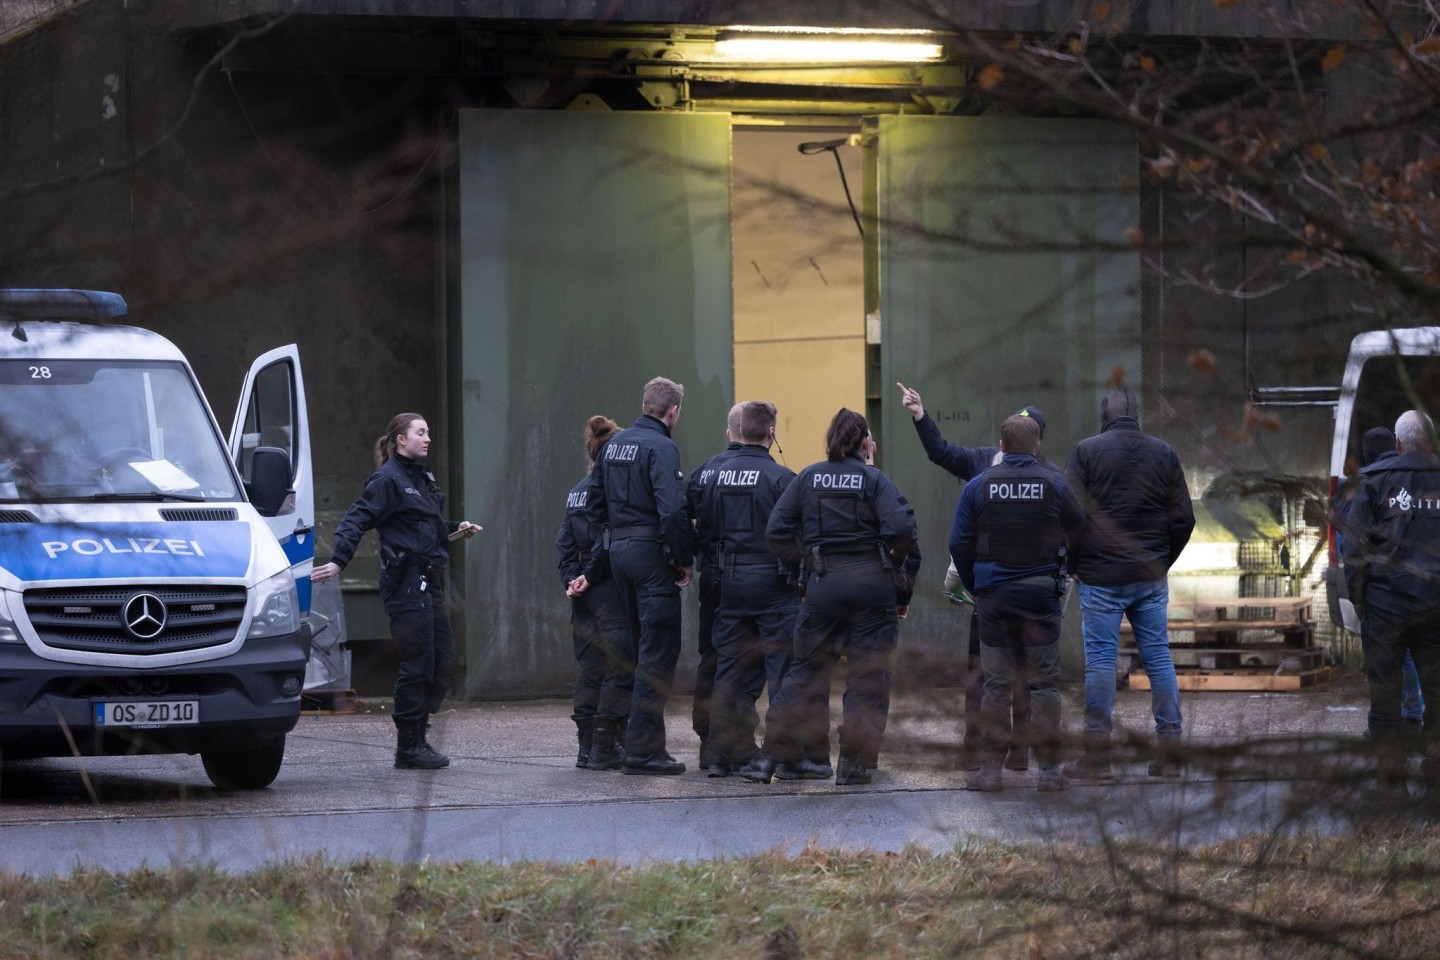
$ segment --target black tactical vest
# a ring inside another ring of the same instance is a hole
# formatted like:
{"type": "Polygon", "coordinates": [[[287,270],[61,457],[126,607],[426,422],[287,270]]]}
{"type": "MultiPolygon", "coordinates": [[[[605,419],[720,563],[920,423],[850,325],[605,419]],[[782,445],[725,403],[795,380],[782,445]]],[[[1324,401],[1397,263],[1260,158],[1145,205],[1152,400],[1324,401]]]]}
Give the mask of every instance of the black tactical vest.
{"type": "Polygon", "coordinates": [[[976,559],[1013,569],[1022,569],[1057,563],[1064,540],[1054,488],[1054,473],[1036,464],[1013,466],[1002,463],[987,469],[972,482],[981,484],[980,506],[976,522],[976,559]]]}

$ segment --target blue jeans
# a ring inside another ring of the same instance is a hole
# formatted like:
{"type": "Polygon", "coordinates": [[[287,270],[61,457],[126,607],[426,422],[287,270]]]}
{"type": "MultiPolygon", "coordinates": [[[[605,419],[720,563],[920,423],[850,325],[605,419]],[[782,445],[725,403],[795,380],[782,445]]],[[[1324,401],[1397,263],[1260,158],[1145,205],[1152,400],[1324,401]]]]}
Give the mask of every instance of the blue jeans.
{"type": "Polygon", "coordinates": [[[1116,686],[1116,668],[1121,617],[1125,616],[1131,623],[1140,660],[1150,682],[1152,707],[1157,733],[1161,737],[1178,738],[1182,729],[1178,686],[1167,634],[1168,580],[1162,580],[1107,586],[1080,584],[1082,623],[1086,664],[1085,687],[1085,732],[1087,736],[1106,737],[1110,734],[1116,686]]]}
{"type": "Polygon", "coordinates": [[[1406,650],[1402,676],[1402,694],[1401,715],[1403,720],[1418,723],[1423,721],[1425,701],[1421,692],[1418,672],[1411,652],[1406,650]]]}

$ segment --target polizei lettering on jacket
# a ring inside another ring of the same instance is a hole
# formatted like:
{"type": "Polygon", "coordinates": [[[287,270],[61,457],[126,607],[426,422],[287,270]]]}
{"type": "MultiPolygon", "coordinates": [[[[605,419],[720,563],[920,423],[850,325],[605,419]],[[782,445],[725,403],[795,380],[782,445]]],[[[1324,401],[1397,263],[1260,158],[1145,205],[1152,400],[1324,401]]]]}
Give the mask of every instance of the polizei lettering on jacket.
{"type": "Polygon", "coordinates": [[[85,556],[95,556],[103,554],[166,554],[170,555],[204,557],[204,550],[196,540],[143,538],[81,538],[68,541],[48,541],[41,544],[50,559],[55,559],[62,553],[71,552],[85,556]]]}
{"type": "Polygon", "coordinates": [[[857,473],[838,474],[828,473],[815,473],[813,477],[812,489],[818,488],[831,489],[864,490],[864,475],[857,473]]]}
{"type": "Polygon", "coordinates": [[[1036,501],[1046,499],[1046,483],[1042,481],[988,481],[987,498],[991,500],[1036,501]]]}
{"type": "Polygon", "coordinates": [[[1418,497],[1413,495],[1406,489],[1402,487],[1396,495],[1388,499],[1389,506],[1393,508],[1398,507],[1401,511],[1422,510],[1435,510],[1440,507],[1440,500],[1432,497],[1418,497]]]}
{"type": "Polygon", "coordinates": [[[584,509],[586,505],[588,494],[588,490],[571,491],[567,497],[567,509],[584,509]]]}
{"type": "Polygon", "coordinates": [[[606,446],[606,460],[616,461],[633,462],[638,458],[639,445],[634,443],[612,444],[606,446]]]}
{"type": "Polygon", "coordinates": [[[758,483],[760,476],[760,470],[740,470],[729,469],[718,472],[717,485],[734,487],[738,486],[753,487],[758,483]]]}

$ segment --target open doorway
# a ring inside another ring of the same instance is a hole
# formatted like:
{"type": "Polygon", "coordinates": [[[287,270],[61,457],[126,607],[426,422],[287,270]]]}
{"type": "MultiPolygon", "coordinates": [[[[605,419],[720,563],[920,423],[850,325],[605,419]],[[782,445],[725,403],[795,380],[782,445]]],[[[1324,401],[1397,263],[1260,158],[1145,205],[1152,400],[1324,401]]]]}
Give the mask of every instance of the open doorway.
{"type": "Polygon", "coordinates": [[[732,224],[734,303],[734,379],[736,400],[765,399],[778,407],[777,435],[786,464],[795,470],[824,458],[824,435],[830,419],[841,406],[865,412],[864,257],[860,229],[862,150],[845,142],[857,129],[735,127],[733,135],[732,224]]]}

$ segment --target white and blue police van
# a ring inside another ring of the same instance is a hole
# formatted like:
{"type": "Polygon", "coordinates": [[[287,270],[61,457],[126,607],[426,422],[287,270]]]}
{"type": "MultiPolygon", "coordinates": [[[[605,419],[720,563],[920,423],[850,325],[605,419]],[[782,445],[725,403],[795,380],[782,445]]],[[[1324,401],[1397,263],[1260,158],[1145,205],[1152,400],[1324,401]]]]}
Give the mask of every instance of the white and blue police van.
{"type": "Polygon", "coordinates": [[[210,779],[221,788],[258,790],[274,782],[283,761],[286,736],[298,721],[310,643],[306,615],[313,555],[313,492],[305,400],[297,350],[292,344],[257,358],[247,376],[228,444],[183,353],[158,333],[107,321],[128,312],[122,296],[83,290],[0,290],[0,715],[0,759],[198,752],[210,779]]]}

